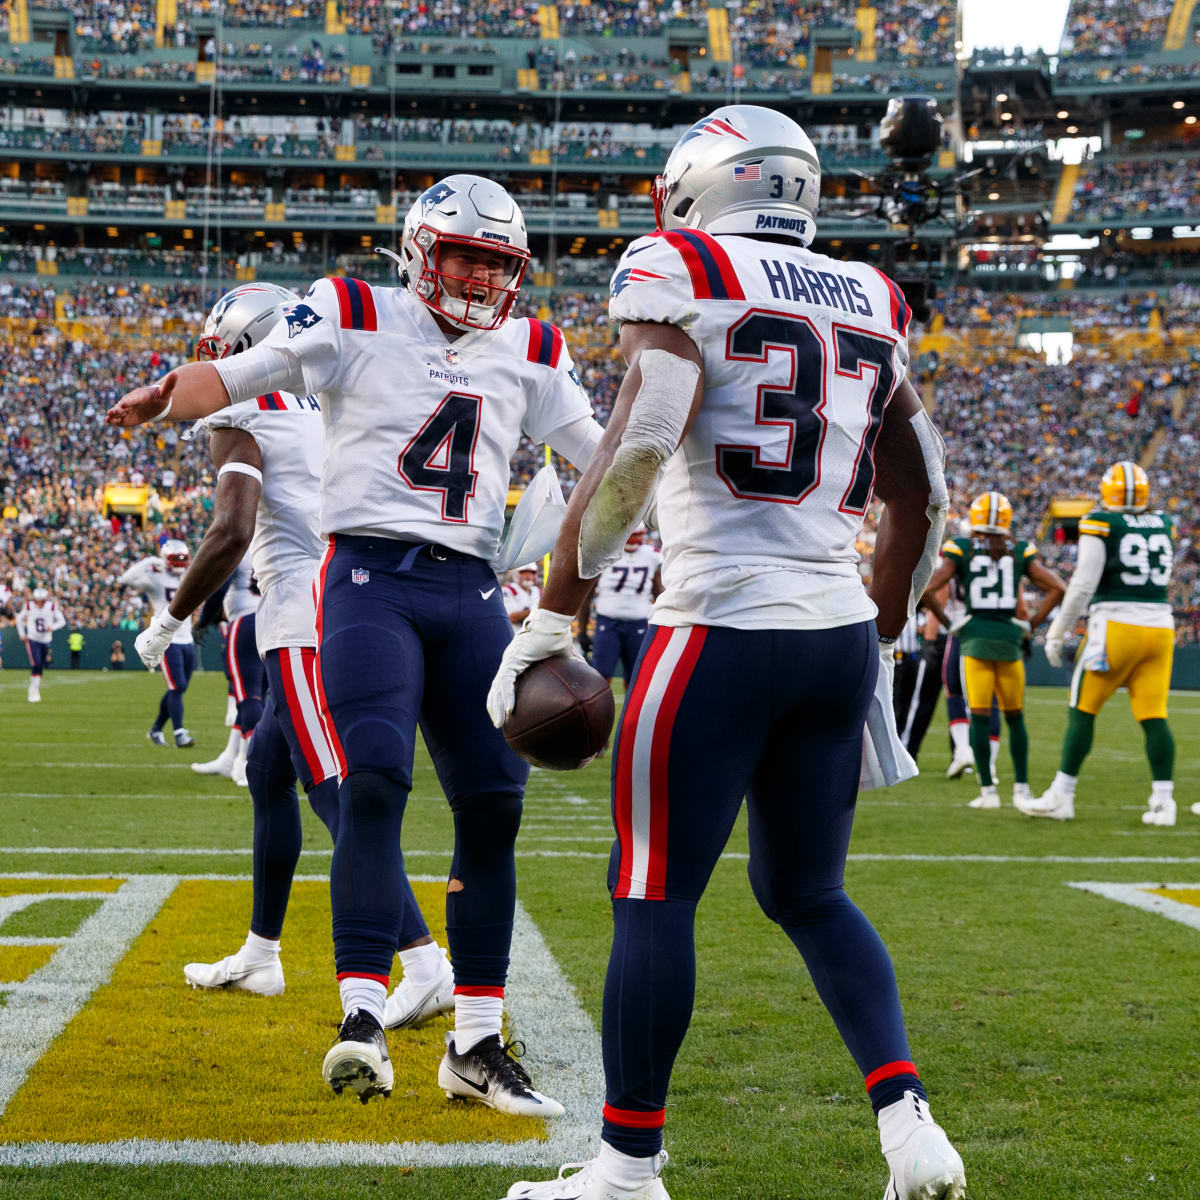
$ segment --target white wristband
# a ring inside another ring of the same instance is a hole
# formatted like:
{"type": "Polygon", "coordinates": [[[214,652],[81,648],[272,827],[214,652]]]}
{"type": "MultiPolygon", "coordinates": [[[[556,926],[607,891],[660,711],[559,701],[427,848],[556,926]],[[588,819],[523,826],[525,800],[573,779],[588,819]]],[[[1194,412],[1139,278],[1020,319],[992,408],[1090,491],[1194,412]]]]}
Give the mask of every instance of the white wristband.
{"type": "Polygon", "coordinates": [[[262,474],[260,470],[250,464],[238,461],[232,461],[224,464],[217,473],[218,480],[227,473],[240,473],[248,476],[262,483],[262,474]]]}
{"type": "Polygon", "coordinates": [[[158,421],[166,420],[171,412],[173,405],[173,396],[169,397],[168,398],[166,406],[153,420],[158,421]]]}

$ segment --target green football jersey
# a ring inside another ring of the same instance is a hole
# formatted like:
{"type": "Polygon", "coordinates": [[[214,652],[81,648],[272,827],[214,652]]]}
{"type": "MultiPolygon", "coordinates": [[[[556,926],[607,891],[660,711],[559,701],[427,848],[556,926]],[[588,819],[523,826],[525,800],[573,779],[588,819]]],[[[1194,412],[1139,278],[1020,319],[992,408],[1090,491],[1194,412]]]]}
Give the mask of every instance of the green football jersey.
{"type": "Polygon", "coordinates": [[[1100,509],[1090,513],[1079,522],[1079,534],[1099,537],[1104,541],[1106,557],[1102,579],[1093,598],[1094,602],[1134,602],[1166,604],[1175,555],[1175,520],[1162,512],[1124,513],[1100,509]]]}
{"type": "Polygon", "coordinates": [[[1037,554],[1036,545],[1023,541],[1012,542],[998,560],[992,557],[985,542],[966,537],[948,540],[942,547],[942,555],[955,563],[957,577],[969,619],[958,633],[962,653],[975,658],[997,661],[1017,661],[1021,656],[1024,632],[1016,623],[1020,579],[1026,574],[1028,565],[1037,554]]]}

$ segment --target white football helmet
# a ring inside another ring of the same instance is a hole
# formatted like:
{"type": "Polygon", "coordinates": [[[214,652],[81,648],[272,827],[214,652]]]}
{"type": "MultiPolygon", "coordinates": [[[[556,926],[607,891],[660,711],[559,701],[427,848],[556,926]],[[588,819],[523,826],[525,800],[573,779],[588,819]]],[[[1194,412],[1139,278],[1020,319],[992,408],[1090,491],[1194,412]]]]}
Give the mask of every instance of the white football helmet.
{"type": "Polygon", "coordinates": [[[448,176],[424,192],[411,207],[405,219],[399,257],[403,277],[414,294],[432,310],[462,329],[495,329],[506,320],[521,287],[530,258],[525,222],[519,207],[506,190],[497,183],[475,175],[457,174],[448,176]],[[485,299],[476,299],[472,291],[465,300],[448,293],[444,281],[469,282],[460,276],[452,276],[441,270],[441,256],[448,246],[463,246],[492,251],[508,261],[500,284],[487,283],[485,299]]]}
{"type": "Polygon", "coordinates": [[[778,234],[808,246],[814,239],[822,173],[815,148],[802,128],[789,117],[758,105],[731,105],[721,107],[699,120],[678,140],[653,188],[656,221],[660,230],[697,229],[713,234],[778,234]]]}
{"type": "Polygon", "coordinates": [[[300,300],[297,294],[279,285],[255,282],[239,285],[222,296],[216,303],[207,318],[197,345],[196,356],[197,360],[217,360],[247,350],[260,342],[281,317],[283,308],[300,300]]]}
{"type": "Polygon", "coordinates": [[[180,539],[169,539],[163,544],[161,554],[168,569],[173,572],[184,572],[190,563],[190,553],[186,544],[180,539]]]}
{"type": "Polygon", "coordinates": [[[32,598],[35,603],[45,603],[49,598],[49,594],[48,590],[42,587],[38,587],[33,590],[32,598]]]}

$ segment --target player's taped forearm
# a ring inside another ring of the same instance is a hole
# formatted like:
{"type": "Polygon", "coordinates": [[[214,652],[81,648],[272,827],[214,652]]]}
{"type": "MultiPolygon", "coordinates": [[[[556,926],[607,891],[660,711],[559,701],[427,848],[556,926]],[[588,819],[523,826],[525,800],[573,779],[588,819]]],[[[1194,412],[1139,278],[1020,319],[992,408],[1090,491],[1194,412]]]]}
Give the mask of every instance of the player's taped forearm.
{"type": "Polygon", "coordinates": [[[299,394],[305,391],[302,367],[299,357],[285,348],[268,345],[259,345],[232,357],[216,360],[211,364],[216,368],[232,405],[280,390],[299,394]]]}
{"type": "Polygon", "coordinates": [[[930,489],[926,515],[930,523],[921,556],[914,570],[908,608],[909,616],[914,613],[935,570],[943,540],[949,505],[949,497],[944,475],[945,447],[942,438],[925,411],[921,409],[911,419],[910,423],[920,446],[930,489]]]}
{"type": "Polygon", "coordinates": [[[696,363],[660,349],[648,349],[638,357],[642,383],[631,406],[628,422],[612,461],[582,516],[578,554],[579,576],[584,579],[595,578],[619,556],[631,530],[643,517],[658,478],[659,470],[678,447],[690,413],[700,369],[696,363]]]}
{"type": "Polygon", "coordinates": [[[1106,556],[1104,543],[1100,538],[1090,535],[1081,535],[1078,541],[1077,565],[1049,632],[1049,636],[1062,636],[1071,630],[1086,611],[1102,577],[1106,556]]]}

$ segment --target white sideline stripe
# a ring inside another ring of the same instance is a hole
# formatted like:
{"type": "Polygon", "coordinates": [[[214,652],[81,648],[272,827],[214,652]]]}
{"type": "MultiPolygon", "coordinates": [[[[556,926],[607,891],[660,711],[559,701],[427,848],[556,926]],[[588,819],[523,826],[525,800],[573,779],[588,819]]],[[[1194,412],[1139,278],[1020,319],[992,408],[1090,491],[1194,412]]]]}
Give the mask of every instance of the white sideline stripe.
{"type": "MultiPolygon", "coordinates": [[[[13,946],[20,947],[61,945],[68,941],[68,937],[60,936],[56,937],[10,936],[0,936],[0,946],[13,946]]],[[[16,985],[0,983],[0,991],[16,985]]]]}
{"type": "MultiPolygon", "coordinates": [[[[853,862],[977,863],[994,864],[1200,864],[1200,856],[1033,855],[876,853],[849,853],[847,860],[853,862]]],[[[250,855],[250,848],[50,847],[0,847],[0,855],[113,855],[210,857],[250,855]]],[[[553,857],[609,859],[609,852],[558,850],[518,850],[517,857],[553,857]]],[[[405,849],[405,857],[431,857],[451,859],[453,850],[405,849]]],[[[44,877],[59,878],[127,877],[125,872],[115,871],[106,876],[74,876],[54,874],[44,877]]],[[[330,849],[301,850],[304,857],[331,856],[334,851],[330,849]]],[[[721,858],[744,862],[749,856],[746,852],[726,851],[721,858]]],[[[40,874],[13,874],[5,872],[1,878],[42,878],[40,874]]]]}
{"type": "MultiPolygon", "coordinates": [[[[32,1068],[94,992],[106,980],[138,934],[148,924],[177,885],[178,876],[127,876],[117,892],[103,893],[103,903],[54,954],[46,965],[31,974],[23,983],[9,989],[7,1002],[0,1010],[0,1114],[5,1108],[32,1068]]],[[[7,1161],[0,1152],[0,1163],[7,1161]]]]}
{"type": "Polygon", "coordinates": [[[1092,893],[1166,918],[1200,931],[1200,907],[1149,893],[1148,889],[1155,888],[1178,889],[1200,889],[1200,883],[1169,883],[1153,882],[1131,883],[1113,883],[1093,881],[1068,881],[1067,886],[1092,893]]]}
{"type": "MultiPolygon", "coordinates": [[[[540,1088],[564,1103],[565,1116],[547,1124],[549,1139],[506,1143],[361,1143],[311,1142],[256,1144],[184,1139],[179,1141],[136,1139],[107,1143],[29,1143],[0,1145],[0,1166],[49,1166],[70,1163],[289,1166],[309,1167],[351,1165],[392,1166],[534,1165],[547,1167],[594,1155],[599,1145],[599,1113],[603,1095],[599,1035],[532,920],[517,902],[506,1005],[514,1034],[527,1037],[534,1050],[528,1060],[540,1088]]],[[[94,990],[106,981],[116,963],[179,884],[190,879],[247,880],[250,876],[128,876],[117,893],[105,893],[108,902],[51,961],[22,984],[7,988],[8,1002],[0,1011],[0,1114],[4,1111],[31,1068],[94,990]]],[[[324,882],[323,877],[299,876],[299,880],[324,882]]],[[[330,1002],[336,1005],[336,993],[330,988],[330,1002]]]]}

